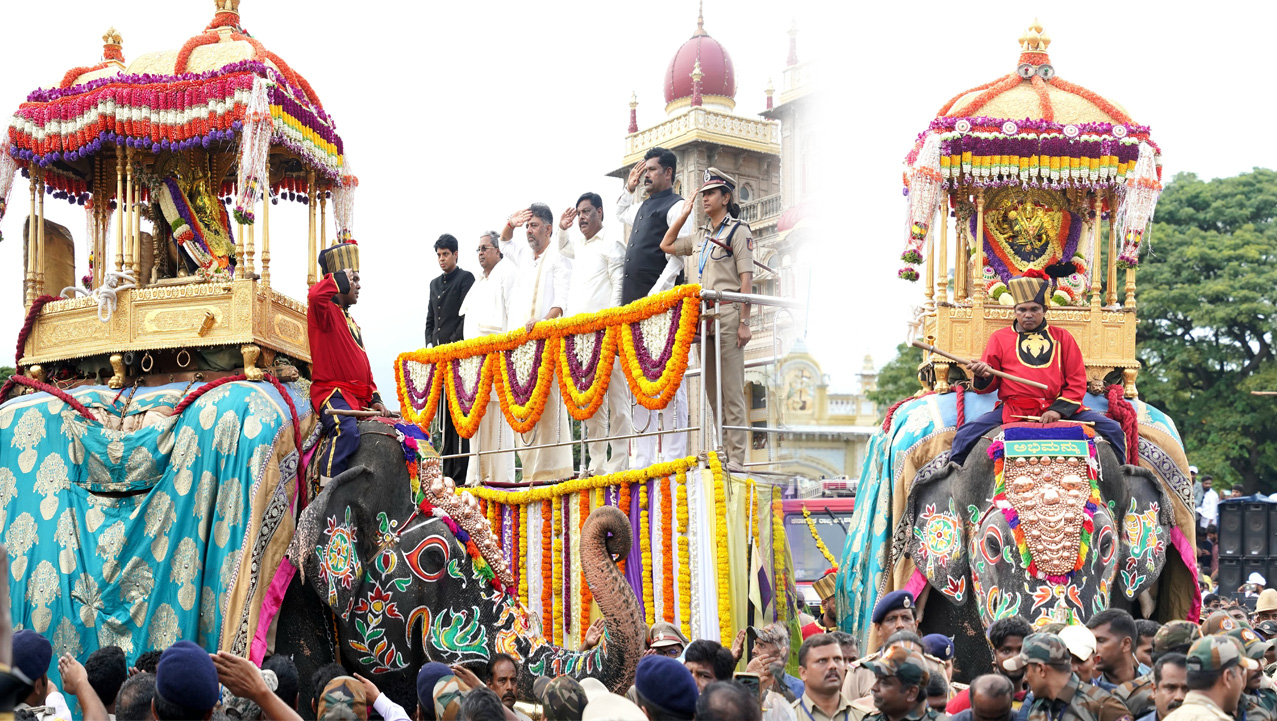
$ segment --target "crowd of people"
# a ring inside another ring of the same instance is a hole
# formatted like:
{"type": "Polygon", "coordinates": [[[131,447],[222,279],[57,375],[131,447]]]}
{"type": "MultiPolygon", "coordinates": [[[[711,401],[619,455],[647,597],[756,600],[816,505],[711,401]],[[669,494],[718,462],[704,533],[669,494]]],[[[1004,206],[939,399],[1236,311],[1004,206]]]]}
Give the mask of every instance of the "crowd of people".
{"type": "MultiPolygon", "coordinates": [[[[689,640],[676,625],[661,621],[651,627],[631,685],[625,693],[615,693],[595,679],[537,677],[532,689],[536,704],[518,704],[520,679],[528,673],[514,657],[496,653],[481,668],[426,662],[416,675],[416,709],[409,710],[389,699],[372,681],[330,663],[311,677],[312,698],[300,698],[298,670],[289,656],[268,656],[260,666],[226,652],[210,654],[189,641],[141,654],[129,669],[124,651],[114,645],[97,649],[81,663],[69,654],[55,660],[49,639],[29,629],[12,634],[12,666],[17,719],[49,720],[174,721],[178,719],[297,719],[300,710],[321,720],[448,721],[529,721],[529,714],[555,721],[932,721],[947,717],[960,721],[1277,721],[1277,589],[1264,589],[1253,613],[1214,594],[1204,598],[1203,622],[1138,620],[1122,609],[1101,610],[1085,624],[1050,623],[1036,628],[1019,616],[998,619],[987,631],[988,654],[972,653],[941,633],[919,636],[914,598],[904,590],[886,594],[873,610],[871,638],[882,643],[864,657],[856,637],[838,630],[824,630],[818,621],[804,627],[801,644],[792,643],[788,626],[778,623],[740,631],[730,648],[710,639],[689,640]],[[992,657],[991,668],[963,667],[971,658],[992,657]],[[48,673],[56,662],[63,688],[53,686],[48,673]],[[69,699],[77,701],[79,713],[71,714],[69,699]]],[[[587,636],[585,647],[599,643],[602,629],[598,622],[587,636]]]]}

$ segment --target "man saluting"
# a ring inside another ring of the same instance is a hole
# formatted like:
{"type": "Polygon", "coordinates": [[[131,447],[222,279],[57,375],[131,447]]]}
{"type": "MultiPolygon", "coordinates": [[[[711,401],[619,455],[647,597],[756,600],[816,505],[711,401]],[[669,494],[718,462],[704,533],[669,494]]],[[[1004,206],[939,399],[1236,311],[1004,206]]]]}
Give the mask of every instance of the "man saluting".
{"type": "Polygon", "coordinates": [[[1007,286],[1015,301],[1013,326],[996,330],[990,337],[982,359],[968,365],[974,376],[973,389],[978,393],[998,392],[998,408],[960,426],[954,438],[951,460],[960,466],[978,439],[998,426],[1023,420],[1017,416],[1040,417],[1042,424],[1067,419],[1089,422],[1113,447],[1120,462],[1126,462],[1126,436],[1117,422],[1082,405],[1086,387],[1086,375],[1081,352],[1077,342],[1067,330],[1048,325],[1046,318],[1046,296],[1049,284],[1043,271],[1030,270],[1024,276],[1011,279],[1007,286]],[[995,370],[1046,384],[1046,391],[1016,381],[993,376],[995,370]]]}
{"type": "Polygon", "coordinates": [[[322,485],[345,470],[349,458],[359,448],[359,431],[355,417],[328,415],[327,410],[363,410],[367,407],[386,415],[386,409],[376,388],[359,327],[346,310],[357,302],[360,290],[358,245],[350,241],[324,249],[317,259],[324,277],[309,290],[307,315],[312,364],[311,402],[319,416],[321,427],[330,440],[318,461],[322,485]]]}

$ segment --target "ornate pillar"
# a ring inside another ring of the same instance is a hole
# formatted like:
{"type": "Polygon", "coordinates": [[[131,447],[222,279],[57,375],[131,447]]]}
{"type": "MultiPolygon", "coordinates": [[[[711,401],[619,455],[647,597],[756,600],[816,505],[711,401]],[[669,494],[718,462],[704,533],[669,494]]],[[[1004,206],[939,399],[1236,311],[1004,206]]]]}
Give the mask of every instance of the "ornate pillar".
{"type": "Polygon", "coordinates": [[[35,283],[32,293],[33,299],[44,294],[45,258],[45,214],[44,209],[46,190],[43,171],[41,172],[38,193],[38,224],[36,236],[37,242],[36,254],[31,261],[35,264],[35,283]]]}
{"type": "Polygon", "coordinates": [[[30,197],[30,210],[26,225],[26,236],[25,240],[27,248],[26,257],[24,305],[29,307],[35,299],[35,267],[37,251],[36,238],[37,231],[36,226],[36,197],[39,187],[36,171],[32,170],[29,177],[30,197]]]}
{"type": "Polygon", "coordinates": [[[265,183],[265,191],[262,197],[262,226],[263,230],[262,253],[261,259],[262,263],[261,282],[268,290],[270,286],[270,247],[269,224],[270,192],[269,183],[265,183]]]}
{"type": "MultiPolygon", "coordinates": [[[[949,269],[947,255],[947,231],[949,223],[948,203],[947,196],[942,196],[941,201],[939,234],[936,261],[938,268],[938,283],[935,295],[936,304],[943,304],[948,302],[948,281],[949,269]]],[[[955,264],[958,256],[955,253],[955,264]]]]}
{"type": "Polygon", "coordinates": [[[124,248],[124,219],[126,199],[124,189],[124,160],[125,152],[122,146],[116,145],[116,236],[114,264],[116,272],[123,270],[124,248]]]}
{"type": "Polygon", "coordinates": [[[317,282],[316,215],[315,172],[308,169],[307,176],[308,185],[307,189],[308,199],[308,253],[307,280],[308,288],[312,286],[317,282]]]}

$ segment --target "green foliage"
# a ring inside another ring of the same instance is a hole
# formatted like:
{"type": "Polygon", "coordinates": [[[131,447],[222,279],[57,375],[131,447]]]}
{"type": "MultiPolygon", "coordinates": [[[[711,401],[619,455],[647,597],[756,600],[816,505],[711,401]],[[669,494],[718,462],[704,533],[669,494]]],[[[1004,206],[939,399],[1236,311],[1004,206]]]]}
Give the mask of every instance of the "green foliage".
{"type": "Polygon", "coordinates": [[[897,401],[915,395],[921,388],[917,378],[917,369],[923,359],[923,350],[903,343],[896,348],[897,355],[879,371],[877,389],[868,393],[868,398],[875,403],[881,415],[885,414],[886,410],[897,401]]]}
{"type": "Polygon", "coordinates": [[[1204,181],[1191,174],[1178,174],[1161,195],[1149,249],[1138,271],[1138,344],[1142,368],[1138,383],[1142,398],[1171,414],[1182,432],[1190,461],[1227,486],[1241,482],[1245,493],[1277,491],[1277,397],[1250,395],[1254,390],[1277,390],[1277,363],[1273,350],[1277,310],[1277,171],[1259,169],[1235,177],[1204,181]]]}
{"type": "Polygon", "coordinates": [[[15,372],[15,368],[6,366],[0,366],[0,384],[6,382],[15,372]]]}

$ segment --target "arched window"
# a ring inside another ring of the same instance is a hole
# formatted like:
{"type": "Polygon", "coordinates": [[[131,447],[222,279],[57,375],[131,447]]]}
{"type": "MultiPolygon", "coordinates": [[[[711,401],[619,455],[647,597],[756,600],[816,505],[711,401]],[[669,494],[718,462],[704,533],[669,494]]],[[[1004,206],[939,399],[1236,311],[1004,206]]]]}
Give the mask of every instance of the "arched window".
{"type": "Polygon", "coordinates": [[[739,188],[740,194],[739,202],[743,203],[748,202],[751,198],[753,193],[751,188],[748,184],[744,184],[739,188]]]}

